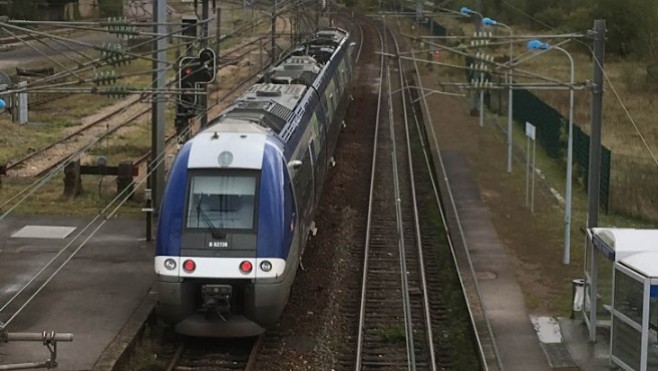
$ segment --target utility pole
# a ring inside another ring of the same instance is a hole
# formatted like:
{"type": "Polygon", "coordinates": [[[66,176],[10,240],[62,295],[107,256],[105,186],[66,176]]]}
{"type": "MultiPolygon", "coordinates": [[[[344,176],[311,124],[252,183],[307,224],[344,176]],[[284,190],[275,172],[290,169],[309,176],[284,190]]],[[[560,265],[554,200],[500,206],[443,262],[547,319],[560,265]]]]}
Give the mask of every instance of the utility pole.
{"type": "MultiPolygon", "coordinates": [[[[157,217],[164,187],[164,156],[165,138],[164,134],[165,122],[166,97],[163,92],[166,88],[166,76],[167,62],[166,50],[167,38],[163,37],[157,37],[153,44],[153,60],[152,64],[153,72],[152,77],[153,81],[152,85],[154,89],[152,105],[151,154],[150,170],[152,170],[150,182],[153,214],[157,217]]],[[[166,35],[167,31],[166,25],[167,19],[167,0],[154,0],[152,10],[154,26],[153,30],[156,35],[166,35]]]]}
{"type": "Polygon", "coordinates": [[[592,98],[591,133],[590,139],[588,181],[588,217],[587,228],[598,227],[599,202],[600,194],[601,140],[602,112],[603,98],[603,68],[605,52],[605,42],[606,24],[605,20],[594,20],[594,64],[592,98]]]}
{"type": "MultiPolygon", "coordinates": [[[[200,33],[200,37],[201,41],[200,46],[201,49],[208,47],[208,31],[209,9],[209,0],[202,0],[202,18],[199,23],[201,23],[200,33]]],[[[207,126],[208,121],[207,108],[208,104],[207,94],[203,94],[198,97],[199,107],[201,111],[200,122],[200,127],[203,128],[207,126]]],[[[205,93],[207,93],[207,84],[202,84],[205,93]]]]}
{"type": "MultiPolygon", "coordinates": [[[[322,0],[318,0],[317,3],[317,7],[315,23],[315,29],[314,31],[318,30],[320,25],[320,17],[321,13],[323,10],[323,2],[322,0]]],[[[381,11],[381,0],[380,1],[380,5],[379,6],[381,11]]]]}
{"type": "MultiPolygon", "coordinates": [[[[600,192],[600,170],[601,148],[602,107],[603,83],[603,66],[605,50],[605,20],[595,20],[594,25],[594,64],[592,98],[592,106],[589,163],[588,176],[588,215],[587,228],[598,227],[599,196],[600,192]]],[[[596,295],[591,298],[589,318],[590,318],[589,337],[589,341],[593,342],[596,341],[596,335],[597,311],[598,307],[596,295]]],[[[598,282],[597,274],[599,262],[596,253],[592,261],[591,291],[596,293],[598,282]]]]}
{"type": "Polygon", "coordinates": [[[273,0],[272,20],[271,31],[271,63],[274,64],[276,60],[276,32],[277,10],[278,0],[273,0]]]}

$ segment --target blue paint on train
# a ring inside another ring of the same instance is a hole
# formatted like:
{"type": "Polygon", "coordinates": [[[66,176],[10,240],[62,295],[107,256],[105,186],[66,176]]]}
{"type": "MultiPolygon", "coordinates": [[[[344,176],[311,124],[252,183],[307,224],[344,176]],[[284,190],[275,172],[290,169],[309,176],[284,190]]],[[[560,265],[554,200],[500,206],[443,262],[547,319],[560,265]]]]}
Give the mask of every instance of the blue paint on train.
{"type": "Polygon", "coordinates": [[[156,255],[161,255],[176,256],[180,254],[183,223],[183,217],[185,206],[188,166],[188,161],[192,144],[188,141],[179,152],[171,168],[168,181],[165,189],[160,211],[159,220],[159,225],[156,236],[156,255]]]}
{"type": "Polygon", "coordinates": [[[288,258],[292,236],[289,227],[289,221],[292,216],[291,199],[292,195],[288,192],[290,183],[280,150],[275,143],[270,142],[265,145],[262,167],[259,205],[257,247],[257,256],[271,258],[288,258]]]}

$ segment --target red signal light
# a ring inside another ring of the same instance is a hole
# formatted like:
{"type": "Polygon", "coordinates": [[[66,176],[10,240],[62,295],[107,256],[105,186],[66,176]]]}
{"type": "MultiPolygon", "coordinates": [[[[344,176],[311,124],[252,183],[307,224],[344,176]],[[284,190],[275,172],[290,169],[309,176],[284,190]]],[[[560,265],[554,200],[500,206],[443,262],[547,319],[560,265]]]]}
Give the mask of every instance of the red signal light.
{"type": "Polygon", "coordinates": [[[183,264],[183,268],[186,272],[191,273],[196,269],[196,265],[194,261],[187,259],[183,264]]]}
{"type": "Polygon", "coordinates": [[[187,76],[191,74],[192,72],[192,68],[188,67],[184,69],[184,74],[187,76]]]}
{"type": "Polygon", "coordinates": [[[239,267],[242,272],[245,273],[249,273],[252,271],[253,267],[252,263],[246,260],[241,262],[239,267]]]}

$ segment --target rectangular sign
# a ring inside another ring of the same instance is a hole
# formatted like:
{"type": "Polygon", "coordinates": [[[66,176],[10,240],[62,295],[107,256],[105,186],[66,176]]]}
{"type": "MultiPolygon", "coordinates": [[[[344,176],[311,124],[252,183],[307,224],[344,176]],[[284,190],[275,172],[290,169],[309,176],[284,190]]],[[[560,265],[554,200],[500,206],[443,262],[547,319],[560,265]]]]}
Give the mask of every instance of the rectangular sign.
{"type": "MultiPolygon", "coordinates": [[[[28,123],[28,97],[27,93],[18,93],[18,123],[22,125],[28,123]]],[[[23,81],[17,84],[18,88],[23,88],[27,87],[27,82],[23,81]]]]}
{"type": "Polygon", "coordinates": [[[534,141],[535,139],[535,135],[536,131],[535,129],[536,127],[528,122],[526,122],[525,131],[526,136],[528,137],[534,141]]]}

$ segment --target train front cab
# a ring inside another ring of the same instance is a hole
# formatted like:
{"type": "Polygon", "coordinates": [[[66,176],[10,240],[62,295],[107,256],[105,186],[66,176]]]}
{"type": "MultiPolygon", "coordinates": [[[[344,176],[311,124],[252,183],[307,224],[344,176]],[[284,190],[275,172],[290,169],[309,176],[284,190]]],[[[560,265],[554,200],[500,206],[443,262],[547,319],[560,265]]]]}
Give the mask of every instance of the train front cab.
{"type": "Polygon", "coordinates": [[[288,174],[279,151],[270,144],[264,146],[261,169],[220,169],[188,168],[190,149],[189,142],[181,151],[172,168],[165,192],[159,223],[155,264],[159,301],[157,309],[160,316],[167,321],[174,324],[177,332],[195,336],[252,336],[263,332],[264,328],[276,322],[286,304],[298,263],[299,236],[294,238],[297,220],[288,174]]]}

